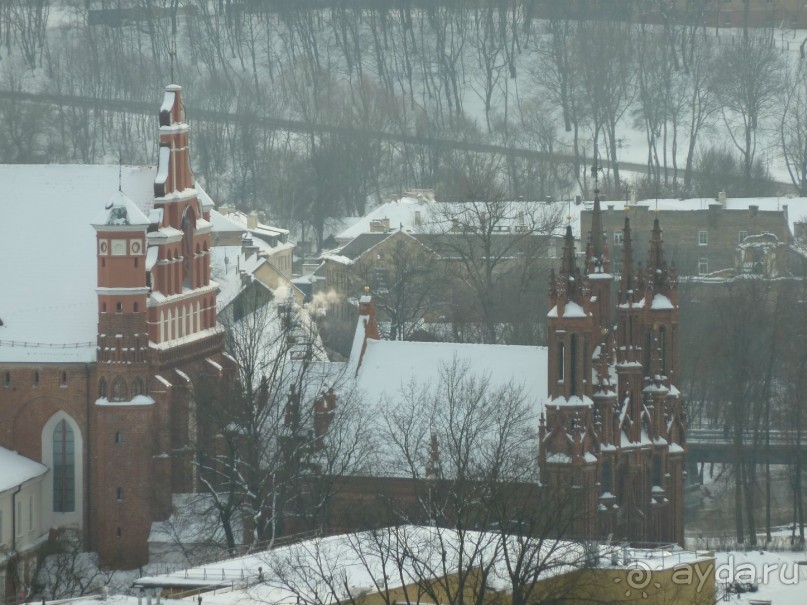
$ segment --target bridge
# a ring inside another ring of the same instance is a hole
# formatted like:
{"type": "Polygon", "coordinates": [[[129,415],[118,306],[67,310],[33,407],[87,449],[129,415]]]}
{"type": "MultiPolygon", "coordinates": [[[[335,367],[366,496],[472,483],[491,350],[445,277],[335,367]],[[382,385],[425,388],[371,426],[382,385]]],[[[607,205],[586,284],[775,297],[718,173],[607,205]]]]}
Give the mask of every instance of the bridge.
{"type": "MultiPolygon", "coordinates": [[[[687,440],[688,446],[687,455],[689,464],[704,462],[709,463],[733,463],[736,459],[733,433],[718,429],[696,428],[690,428],[687,434],[687,440]]],[[[758,464],[792,464],[797,447],[795,443],[795,436],[789,432],[774,430],[767,433],[760,431],[756,437],[757,441],[755,449],[751,449],[755,442],[755,437],[753,431],[747,431],[743,436],[742,441],[749,455],[753,454],[758,464]]],[[[804,435],[800,447],[801,454],[807,464],[807,435],[804,435]]]]}

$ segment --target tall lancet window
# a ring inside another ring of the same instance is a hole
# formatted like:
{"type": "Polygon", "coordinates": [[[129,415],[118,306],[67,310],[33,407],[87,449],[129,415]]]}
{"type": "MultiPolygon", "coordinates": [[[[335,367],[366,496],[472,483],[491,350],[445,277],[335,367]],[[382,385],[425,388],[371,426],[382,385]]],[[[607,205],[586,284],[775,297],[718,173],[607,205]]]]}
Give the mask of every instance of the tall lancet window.
{"type": "Polygon", "coordinates": [[[571,337],[570,373],[570,395],[577,395],[577,359],[578,337],[574,333],[571,337]]]}
{"type": "Polygon", "coordinates": [[[563,343],[558,343],[558,381],[560,382],[564,380],[565,376],[565,348],[563,343]]]}
{"type": "Polygon", "coordinates": [[[182,220],[183,242],[184,246],[183,251],[183,284],[185,288],[194,288],[193,279],[193,235],[195,227],[195,218],[192,208],[188,207],[185,212],[182,220]]]}
{"type": "Polygon", "coordinates": [[[58,512],[75,512],[75,440],[73,430],[65,420],[60,420],[54,429],[53,436],[53,511],[58,512]]]}

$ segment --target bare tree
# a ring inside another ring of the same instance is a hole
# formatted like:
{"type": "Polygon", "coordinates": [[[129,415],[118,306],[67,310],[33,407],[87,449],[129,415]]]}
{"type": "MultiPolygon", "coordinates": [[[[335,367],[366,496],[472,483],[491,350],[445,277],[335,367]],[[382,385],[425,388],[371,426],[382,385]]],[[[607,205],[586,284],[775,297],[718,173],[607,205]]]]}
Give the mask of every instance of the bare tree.
{"type": "Polygon", "coordinates": [[[435,319],[445,310],[441,308],[445,293],[445,280],[438,256],[413,236],[400,232],[391,236],[395,241],[390,241],[384,246],[379,245],[371,248],[354,261],[353,270],[356,281],[353,291],[360,291],[361,287],[368,286],[374,292],[382,326],[389,322],[385,337],[391,340],[410,340],[415,332],[422,329],[421,321],[435,319]]]}
{"type": "Polygon", "coordinates": [[[472,319],[484,327],[484,342],[494,343],[500,340],[497,323],[506,321],[501,312],[513,298],[531,292],[527,289],[544,270],[541,260],[548,246],[548,240],[560,223],[562,216],[560,207],[508,199],[501,177],[501,158],[465,154],[455,156],[446,169],[445,188],[439,195],[450,203],[443,203],[436,212],[434,232],[427,244],[444,259],[451,259],[459,285],[470,293],[475,315],[472,319]]]}
{"type": "Polygon", "coordinates": [[[784,107],[779,120],[779,137],[782,152],[791,182],[802,196],[807,192],[807,87],[805,83],[805,68],[803,62],[799,62],[795,68],[787,72],[788,82],[783,96],[784,107]]]}
{"type": "Polygon", "coordinates": [[[783,84],[783,65],[781,55],[773,46],[770,36],[761,32],[745,36],[738,44],[724,45],[714,61],[712,87],[720,105],[721,115],[732,143],[740,153],[743,161],[743,173],[746,183],[750,184],[757,150],[758,134],[766,128],[766,122],[772,114],[783,84]]]}
{"type": "Polygon", "coordinates": [[[199,479],[219,516],[228,547],[235,546],[241,519],[246,523],[246,542],[273,542],[277,537],[321,525],[327,519],[327,509],[335,487],[335,478],[357,471],[365,461],[369,438],[356,420],[359,413],[358,400],[343,383],[342,376],[327,365],[319,366],[318,341],[312,322],[294,310],[292,301],[287,301],[277,309],[274,305],[257,306],[242,317],[228,321],[227,345],[239,368],[238,376],[214,385],[201,382],[197,389],[201,443],[213,443],[212,447],[199,447],[199,479]]]}
{"type": "Polygon", "coordinates": [[[43,53],[47,43],[47,35],[50,0],[8,0],[8,15],[15,39],[29,68],[34,69],[41,66],[43,53]]]}
{"type": "Polygon", "coordinates": [[[101,569],[98,564],[97,555],[87,551],[86,545],[80,531],[72,530],[63,530],[56,540],[48,541],[43,552],[34,576],[38,585],[37,591],[53,600],[80,597],[99,590],[110,585],[114,578],[115,572],[101,569]]]}

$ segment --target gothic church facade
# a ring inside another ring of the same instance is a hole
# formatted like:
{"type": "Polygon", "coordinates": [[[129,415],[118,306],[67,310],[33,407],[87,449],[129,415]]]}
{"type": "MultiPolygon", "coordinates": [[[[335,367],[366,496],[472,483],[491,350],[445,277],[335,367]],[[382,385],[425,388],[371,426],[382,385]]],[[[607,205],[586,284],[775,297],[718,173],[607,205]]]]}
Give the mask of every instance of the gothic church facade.
{"type": "MultiPolygon", "coordinates": [[[[196,185],[189,162],[189,127],[185,121],[180,86],[167,86],[159,116],[159,161],[153,178],[153,196],[147,193],[134,201],[123,191],[110,191],[111,198],[91,222],[95,235],[97,327],[93,335],[90,321],[82,339],[96,341],[83,356],[56,345],[16,343],[0,342],[5,349],[0,357],[0,445],[49,467],[39,505],[32,506],[26,524],[46,535],[49,528],[75,528],[83,534],[88,548],[99,553],[101,565],[129,569],[147,563],[151,523],[168,518],[173,494],[195,490],[194,448],[203,438],[195,413],[192,377],[199,374],[222,376],[233,366],[224,353],[224,334],[216,319],[217,284],[210,279],[211,202],[196,185]]],[[[6,328],[25,338],[22,315],[5,308],[6,328]]],[[[50,242],[55,249],[76,244],[76,233],[64,233],[65,242],[50,242]]],[[[44,165],[40,174],[46,179],[50,167],[44,165]]],[[[56,190],[53,200],[41,202],[60,203],[56,190]]]]}
{"type": "Polygon", "coordinates": [[[633,543],[684,543],[683,496],[687,425],[685,407],[679,390],[677,273],[664,260],[661,225],[656,217],[651,234],[647,266],[633,262],[630,217],[625,215],[621,269],[616,304],[612,306],[613,273],[603,229],[600,201],[596,196],[592,219],[592,228],[582,268],[577,266],[571,227],[567,227],[560,271],[550,273],[548,327],[548,399],[539,426],[540,448],[539,458],[544,485],[567,495],[575,508],[573,534],[590,538],[624,540],[633,543]]]}

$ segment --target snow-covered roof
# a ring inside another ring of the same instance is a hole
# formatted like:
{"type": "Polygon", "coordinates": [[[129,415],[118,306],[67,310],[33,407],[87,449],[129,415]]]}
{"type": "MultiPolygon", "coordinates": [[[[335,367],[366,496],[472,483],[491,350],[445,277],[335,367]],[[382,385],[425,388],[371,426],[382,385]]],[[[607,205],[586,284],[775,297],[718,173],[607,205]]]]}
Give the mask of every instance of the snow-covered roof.
{"type": "Polygon", "coordinates": [[[48,467],[8,449],[0,447],[0,466],[3,470],[0,474],[0,493],[13,488],[25,482],[40,476],[48,471],[48,467]]]}
{"type": "Polygon", "coordinates": [[[205,593],[204,602],[216,605],[231,605],[243,602],[290,604],[302,602],[349,602],[359,596],[418,584],[425,580],[455,573],[470,566],[485,565],[491,572],[487,579],[491,588],[507,593],[513,589],[509,568],[528,551],[530,564],[543,567],[540,578],[544,579],[580,569],[585,566],[609,569],[641,568],[651,570],[670,569],[679,565],[712,560],[713,556],[677,549],[625,549],[617,545],[584,545],[576,542],[536,538],[532,540],[493,533],[408,525],[363,532],[316,538],[290,545],[163,575],[142,577],[135,581],[134,586],[209,587],[230,586],[234,589],[205,593]]]}
{"type": "Polygon", "coordinates": [[[211,269],[212,277],[219,285],[220,289],[217,298],[217,305],[219,309],[223,309],[231,303],[243,289],[242,272],[246,275],[250,276],[262,265],[266,262],[266,258],[253,253],[248,256],[243,252],[241,246],[216,246],[211,249],[211,269]]]}
{"type": "Polygon", "coordinates": [[[239,225],[242,230],[248,230],[257,234],[263,234],[276,237],[280,235],[288,235],[289,230],[272,226],[259,222],[255,228],[248,228],[249,217],[246,213],[235,210],[225,215],[228,220],[234,224],[239,225]]]}
{"type": "MultiPolygon", "coordinates": [[[[462,216],[470,205],[459,202],[436,202],[410,197],[402,198],[379,205],[335,236],[338,242],[348,242],[361,234],[375,232],[387,225],[390,232],[400,230],[413,234],[429,234],[449,232],[452,227],[451,217],[462,216]]],[[[512,228],[515,233],[525,214],[540,223],[542,218],[557,217],[562,220],[550,220],[546,222],[554,225],[553,235],[562,236],[567,222],[565,218],[570,206],[569,202],[505,201],[504,217],[497,222],[502,229],[512,228]]],[[[577,229],[576,237],[579,237],[579,209],[572,218],[573,230],[577,229]]]]}
{"type": "Polygon", "coordinates": [[[214,231],[221,233],[232,232],[241,233],[245,231],[245,228],[213,208],[210,213],[211,220],[214,231]]]}
{"type": "MultiPolygon", "coordinates": [[[[153,211],[155,166],[81,165],[52,165],[0,165],[0,181],[4,186],[0,196],[0,256],[8,261],[0,264],[0,362],[91,362],[95,360],[97,324],[97,281],[96,236],[93,225],[128,221],[130,225],[148,225],[153,211]]],[[[165,229],[155,235],[170,235],[165,229]]]]}
{"type": "Polygon", "coordinates": [[[136,204],[121,191],[117,191],[107,203],[104,208],[96,217],[92,222],[92,225],[98,227],[106,226],[111,227],[127,227],[131,226],[146,227],[150,224],[150,220],[136,204]]]}
{"type": "MultiPolygon", "coordinates": [[[[119,169],[118,165],[0,165],[0,180],[4,185],[0,197],[0,255],[7,261],[0,264],[0,321],[0,362],[92,362],[95,358],[97,311],[97,273],[95,232],[91,224],[119,188],[119,169]]],[[[151,209],[155,167],[121,167],[121,191],[143,215],[151,209]]]]}
{"type": "Polygon", "coordinates": [[[364,330],[365,317],[360,315],[348,365],[350,373],[355,373],[357,366],[356,384],[368,403],[376,403],[386,399],[392,406],[402,395],[401,391],[414,383],[424,386],[438,382],[440,369],[456,362],[462,364],[470,375],[490,378],[490,388],[496,388],[513,384],[522,386],[526,400],[537,420],[548,392],[547,379],[547,347],[508,345],[375,340],[369,339],[359,366],[364,330]]]}
{"type": "MultiPolygon", "coordinates": [[[[794,223],[807,220],[807,197],[791,197],[784,196],[776,197],[727,198],[722,204],[723,209],[731,211],[748,210],[755,205],[759,211],[767,212],[774,211],[784,211],[787,205],[787,218],[791,235],[794,229],[794,223]]],[[[691,198],[689,199],[674,199],[644,200],[628,204],[631,212],[655,212],[657,207],[659,212],[678,211],[684,212],[708,210],[710,205],[714,205],[719,203],[715,198],[691,198]]],[[[603,209],[613,207],[613,210],[624,211],[626,202],[615,200],[601,202],[603,209]]],[[[575,207],[579,216],[579,209],[589,210],[593,209],[593,202],[586,202],[575,207]]]]}

